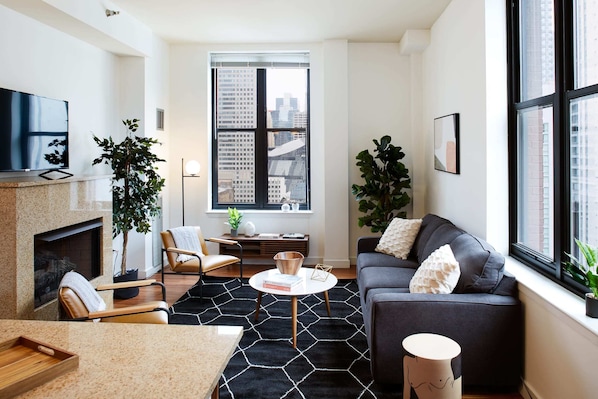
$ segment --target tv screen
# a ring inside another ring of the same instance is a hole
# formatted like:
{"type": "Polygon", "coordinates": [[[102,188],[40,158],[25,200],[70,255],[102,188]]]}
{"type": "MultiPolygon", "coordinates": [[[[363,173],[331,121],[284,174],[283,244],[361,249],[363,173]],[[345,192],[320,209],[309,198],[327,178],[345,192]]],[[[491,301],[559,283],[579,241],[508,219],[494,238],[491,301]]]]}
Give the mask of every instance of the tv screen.
{"type": "Polygon", "coordinates": [[[6,89],[0,87],[0,171],[56,170],[68,168],[69,164],[68,147],[68,102],[39,96],[6,89]]]}

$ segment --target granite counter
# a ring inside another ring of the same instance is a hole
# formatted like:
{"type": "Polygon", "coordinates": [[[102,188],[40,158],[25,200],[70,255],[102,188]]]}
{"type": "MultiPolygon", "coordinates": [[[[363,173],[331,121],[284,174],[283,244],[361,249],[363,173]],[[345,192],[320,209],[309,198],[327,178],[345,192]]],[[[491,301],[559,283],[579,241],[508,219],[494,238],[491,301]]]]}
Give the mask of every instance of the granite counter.
{"type": "Polygon", "coordinates": [[[0,324],[0,341],[4,342],[13,338],[24,336],[79,355],[79,368],[23,394],[18,398],[114,398],[118,397],[137,398],[167,397],[176,398],[209,398],[217,388],[219,379],[242,335],[242,327],[218,326],[194,326],[43,321],[15,320],[1,319],[0,324]]]}

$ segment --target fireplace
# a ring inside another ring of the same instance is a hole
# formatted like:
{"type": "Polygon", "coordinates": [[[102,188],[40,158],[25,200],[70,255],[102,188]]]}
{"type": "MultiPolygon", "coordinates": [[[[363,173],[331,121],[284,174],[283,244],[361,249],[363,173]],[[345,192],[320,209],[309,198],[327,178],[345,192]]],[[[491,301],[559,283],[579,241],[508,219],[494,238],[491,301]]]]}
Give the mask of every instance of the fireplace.
{"type": "MultiPolygon", "coordinates": [[[[35,176],[0,179],[0,226],[0,243],[0,260],[0,304],[0,318],[17,319],[57,320],[60,315],[57,298],[41,304],[50,297],[60,279],[59,273],[74,267],[89,279],[92,286],[111,283],[113,274],[112,261],[112,207],[111,176],[79,176],[58,180],[48,180],[35,176]],[[76,242],[65,247],[64,240],[77,239],[78,233],[83,233],[83,240],[89,243],[76,242]],[[96,261],[89,261],[91,253],[100,263],[98,272],[96,261]],[[34,272],[35,263],[41,268],[34,272]],[[87,256],[77,253],[83,249],[87,256]],[[33,277],[38,274],[38,282],[33,277]],[[37,260],[33,257],[38,252],[37,260]],[[40,278],[47,280],[44,284],[40,278]]],[[[112,291],[100,292],[108,307],[112,306],[112,291]]]]}
{"type": "Polygon", "coordinates": [[[34,242],[34,306],[37,308],[57,298],[57,292],[59,284],[64,274],[73,270],[81,274],[89,280],[99,277],[101,270],[101,250],[102,220],[97,219],[86,222],[76,224],[40,234],[35,235],[34,242]]]}

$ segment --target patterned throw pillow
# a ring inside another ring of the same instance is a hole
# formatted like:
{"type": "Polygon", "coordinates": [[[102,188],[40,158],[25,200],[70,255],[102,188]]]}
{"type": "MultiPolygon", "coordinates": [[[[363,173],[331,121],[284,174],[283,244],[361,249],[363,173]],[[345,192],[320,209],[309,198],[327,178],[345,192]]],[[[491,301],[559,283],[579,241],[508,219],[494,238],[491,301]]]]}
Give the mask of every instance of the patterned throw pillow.
{"type": "Polygon", "coordinates": [[[410,282],[409,288],[411,293],[424,293],[443,294],[451,293],[457,284],[461,273],[458,261],[456,260],[452,251],[450,245],[446,244],[434,251],[429,256],[419,267],[410,282]]]}
{"type": "Polygon", "coordinates": [[[410,219],[394,218],[389,225],[380,239],[375,249],[378,253],[379,252],[394,256],[401,259],[406,259],[410,252],[420,228],[423,219],[410,219]]]}

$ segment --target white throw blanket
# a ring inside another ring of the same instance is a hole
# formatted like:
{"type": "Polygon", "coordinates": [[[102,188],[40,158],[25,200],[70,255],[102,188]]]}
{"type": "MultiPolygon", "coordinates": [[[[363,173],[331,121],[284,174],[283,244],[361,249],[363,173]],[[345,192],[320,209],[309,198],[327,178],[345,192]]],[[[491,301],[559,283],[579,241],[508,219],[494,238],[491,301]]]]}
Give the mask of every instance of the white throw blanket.
{"type": "Polygon", "coordinates": [[[60,283],[60,287],[66,287],[72,289],[79,297],[85,305],[89,312],[101,311],[106,309],[106,305],[104,301],[87,279],[77,272],[71,271],[64,275],[60,283]]]}
{"type": "MultiPolygon", "coordinates": [[[[191,226],[183,226],[181,227],[177,227],[169,230],[173,237],[175,244],[178,249],[182,249],[194,252],[201,256],[203,254],[200,243],[195,227],[191,226]]],[[[194,256],[182,254],[178,254],[177,261],[180,262],[185,262],[189,260],[194,258],[194,256]]]]}

